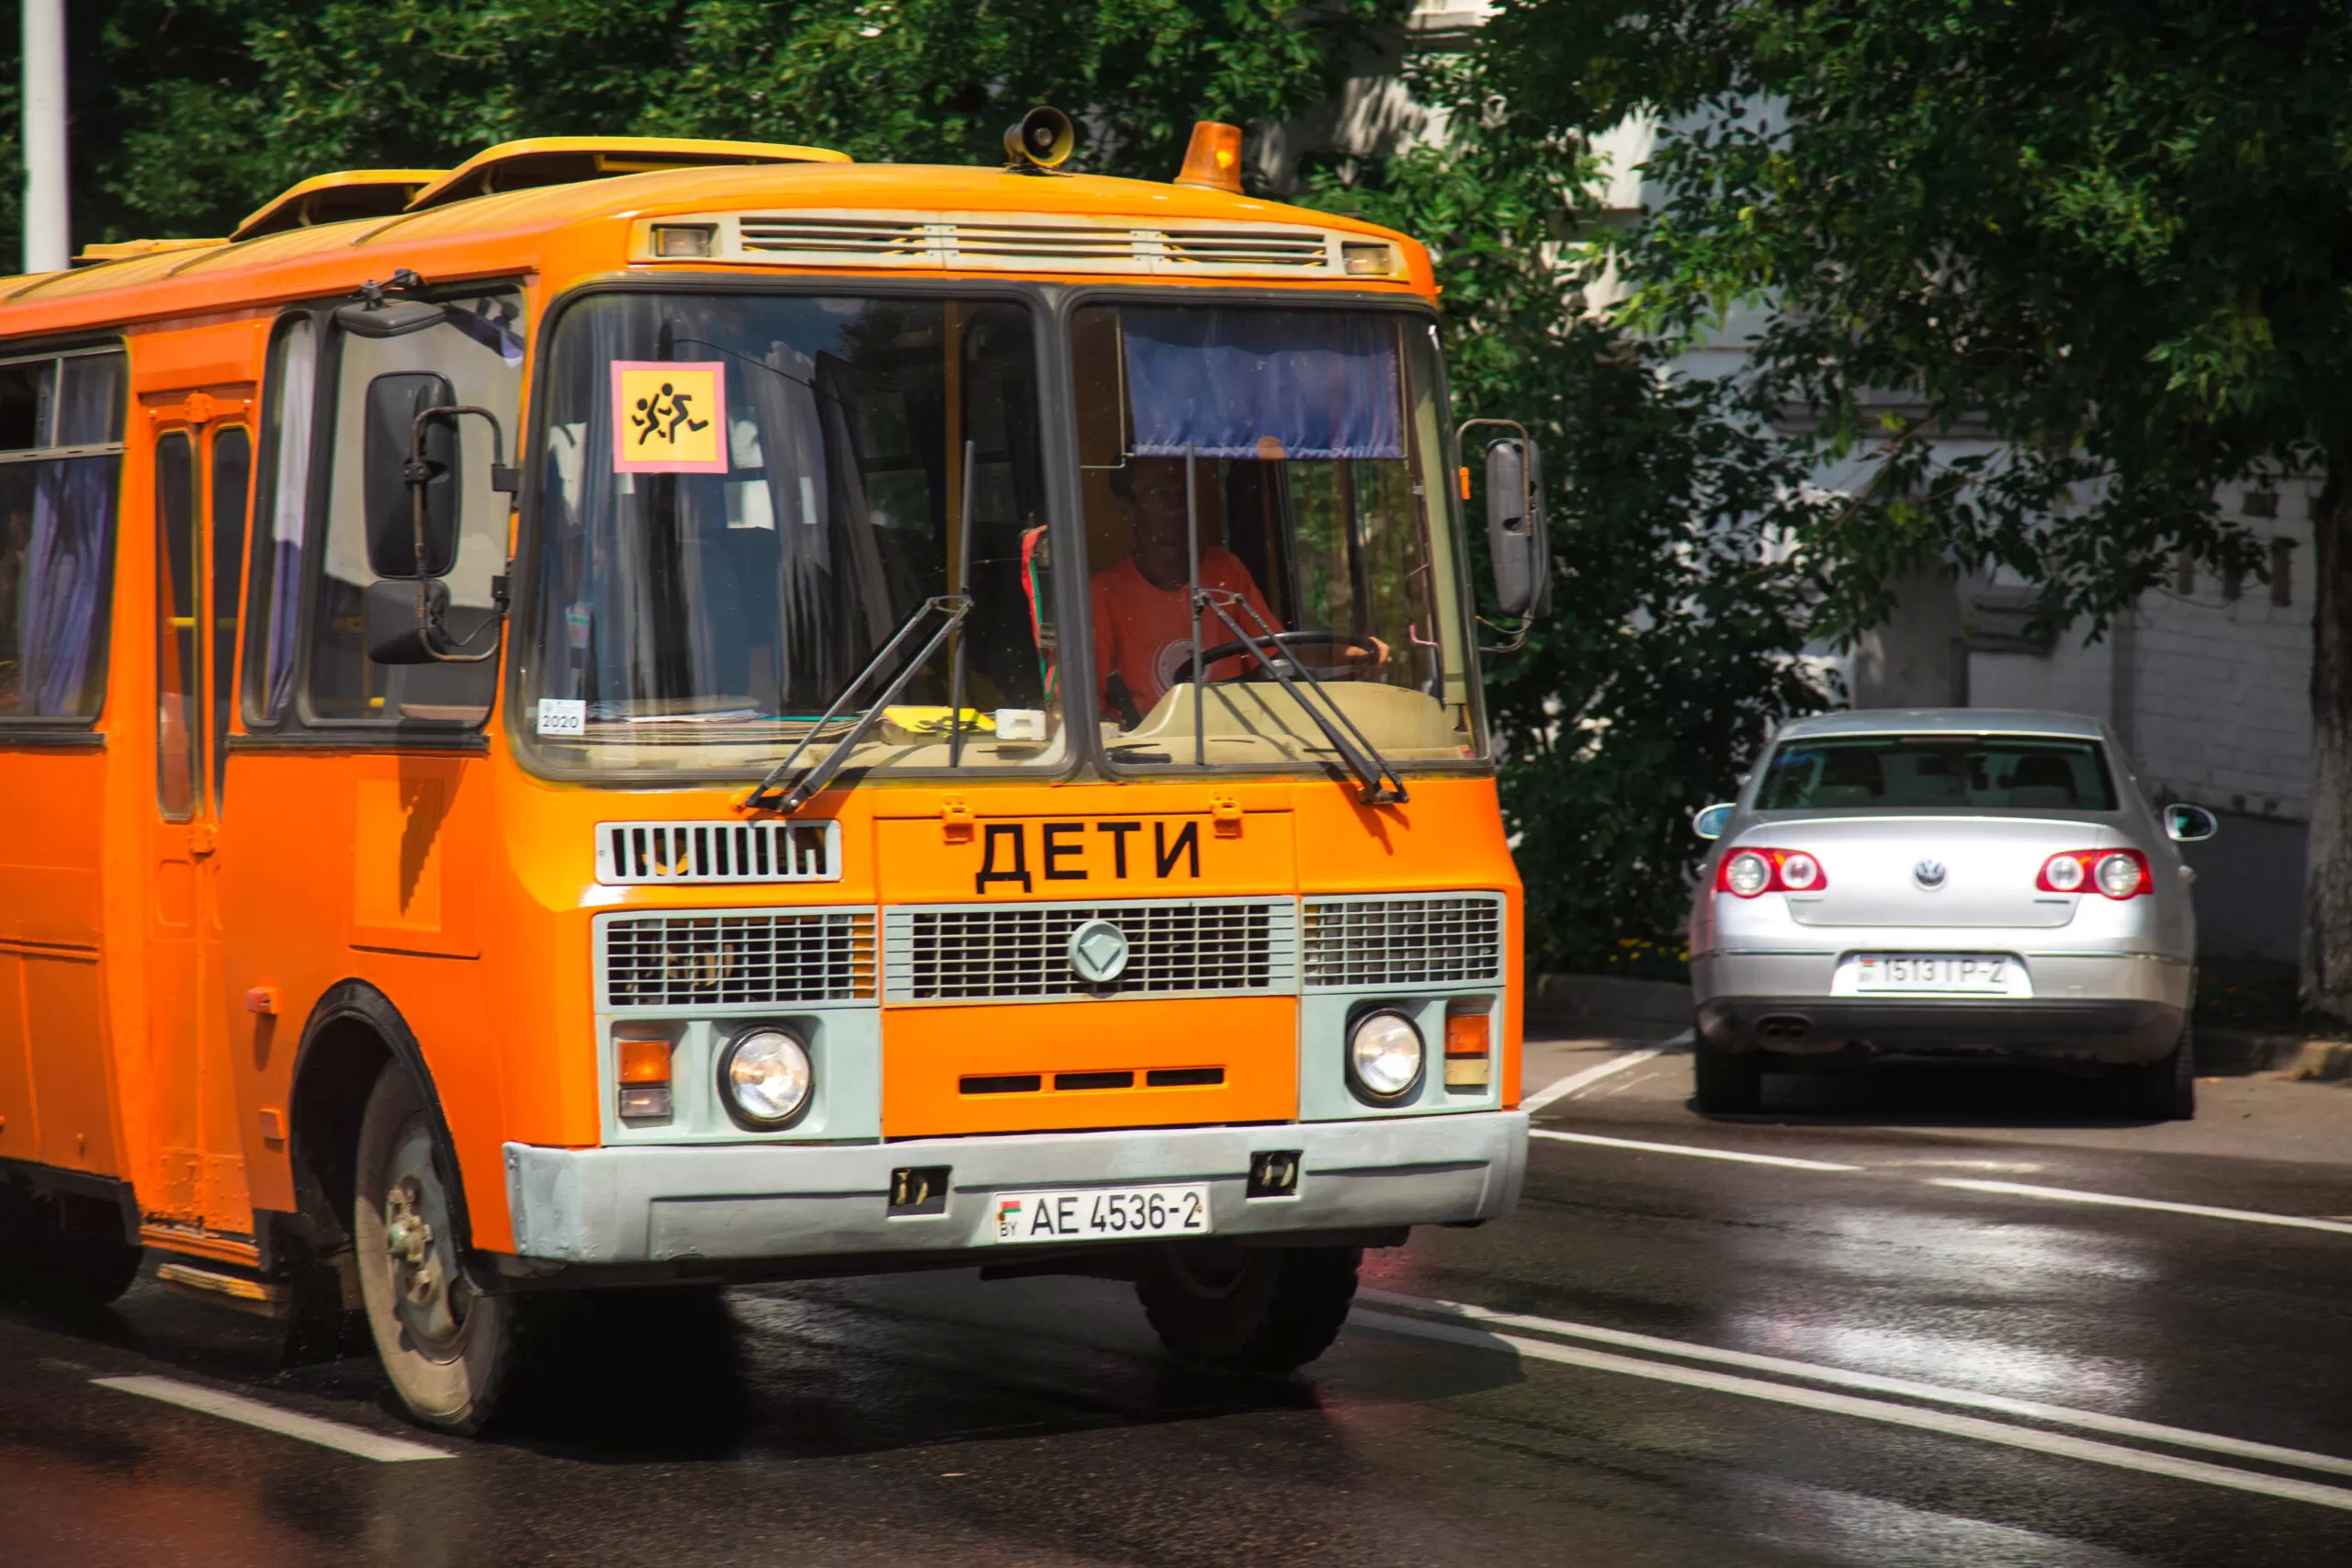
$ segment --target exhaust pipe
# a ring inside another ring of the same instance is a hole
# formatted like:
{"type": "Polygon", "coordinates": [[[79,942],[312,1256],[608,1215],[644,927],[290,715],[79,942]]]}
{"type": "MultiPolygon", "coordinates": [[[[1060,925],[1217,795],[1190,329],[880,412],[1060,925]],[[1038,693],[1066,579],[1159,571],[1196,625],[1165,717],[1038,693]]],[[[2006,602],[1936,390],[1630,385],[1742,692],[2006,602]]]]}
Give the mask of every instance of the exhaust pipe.
{"type": "Polygon", "coordinates": [[[1802,1038],[1810,1032],[1810,1021],[1800,1015],[1776,1014],[1764,1016],[1758,1020],[1756,1028],[1758,1035],[1765,1040],[1779,1041],[1792,1041],[1802,1038]]]}

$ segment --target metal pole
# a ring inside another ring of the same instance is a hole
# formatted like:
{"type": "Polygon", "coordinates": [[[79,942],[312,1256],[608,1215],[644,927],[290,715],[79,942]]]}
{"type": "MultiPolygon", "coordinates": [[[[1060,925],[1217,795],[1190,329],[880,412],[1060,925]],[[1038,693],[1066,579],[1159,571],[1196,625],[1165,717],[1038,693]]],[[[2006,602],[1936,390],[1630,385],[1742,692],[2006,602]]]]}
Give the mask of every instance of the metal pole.
{"type": "Polygon", "coordinates": [[[1192,651],[1191,671],[1193,695],[1196,768],[1205,764],[1203,663],[1201,657],[1201,600],[1196,481],[1196,456],[1194,445],[1188,443],[1186,449],[1186,488],[1188,564],[1188,594],[1192,651]]]}
{"type": "MultiPolygon", "coordinates": [[[[967,439],[964,444],[958,527],[956,575],[951,592],[970,602],[974,518],[973,499],[977,443],[967,439]]],[[[961,716],[965,699],[968,634],[958,631],[951,657],[950,729],[950,767],[960,768],[964,740],[961,716]]]]}
{"type": "Polygon", "coordinates": [[[63,0],[22,0],[22,133],[25,170],[23,207],[25,272],[37,273],[62,271],[70,266],[71,246],[67,145],[66,40],[63,0]]]}

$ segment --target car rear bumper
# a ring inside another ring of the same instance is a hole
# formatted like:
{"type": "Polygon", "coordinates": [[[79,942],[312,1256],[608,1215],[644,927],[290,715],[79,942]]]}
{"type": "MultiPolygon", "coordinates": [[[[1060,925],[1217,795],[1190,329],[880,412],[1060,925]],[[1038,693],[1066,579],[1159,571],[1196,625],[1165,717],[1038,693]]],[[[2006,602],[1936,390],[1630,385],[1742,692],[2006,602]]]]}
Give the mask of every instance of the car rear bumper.
{"type": "MultiPolygon", "coordinates": [[[[2004,953],[2023,964],[2033,1002],[2150,1002],[2186,1010],[2193,990],[2193,968],[2187,960],[2144,952],[2047,952],[2010,940],[1997,940],[1963,950],[2004,953]]],[[[1693,998],[1700,1003],[1717,997],[1785,998],[1791,999],[1888,999],[1843,997],[1837,989],[1841,963],[1858,951],[1963,951],[1961,943],[1951,941],[1905,942],[1897,932],[1894,940],[1815,951],[1728,950],[1695,954],[1692,962],[1693,998]]],[[[1949,1005],[1940,998],[1929,998],[1927,1006],[1949,1005]]]]}
{"type": "Polygon", "coordinates": [[[1319,1122],[919,1139],[851,1145],[701,1145],[571,1149],[506,1144],[507,1193],[518,1255],[573,1264],[974,1253],[973,1261],[1017,1262],[1027,1247],[990,1245],[997,1194],[1042,1189],[1182,1182],[1208,1185],[1214,1234],[1237,1237],[1339,1232],[1490,1219],[1515,1207],[1524,1177],[1527,1115],[1510,1111],[1319,1122]],[[937,1213],[893,1215],[888,1209],[894,1170],[950,1167],[946,1200],[937,1213]],[[1250,1199],[1246,1187],[1253,1153],[1294,1149],[1302,1154],[1296,1196],[1250,1199]]]}
{"type": "Polygon", "coordinates": [[[1857,1047],[1902,1054],[1978,1054],[1987,1052],[2120,1063],[2146,1062],[2166,1055],[2178,1039],[2187,1018],[2186,1009],[2146,999],[2045,1000],[1730,996],[1711,998],[1696,1004],[1695,1032],[1707,1044],[1736,1050],[1761,1049],[1800,1055],[1828,1053],[1857,1047]]]}

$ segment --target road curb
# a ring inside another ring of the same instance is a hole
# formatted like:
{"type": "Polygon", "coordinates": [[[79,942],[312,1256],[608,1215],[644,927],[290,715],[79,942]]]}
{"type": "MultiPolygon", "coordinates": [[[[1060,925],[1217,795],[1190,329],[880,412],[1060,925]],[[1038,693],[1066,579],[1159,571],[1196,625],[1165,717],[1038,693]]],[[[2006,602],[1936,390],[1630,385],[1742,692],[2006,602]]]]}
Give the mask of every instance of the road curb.
{"type": "Polygon", "coordinates": [[[2302,1034],[2201,1026],[2195,1036],[2199,1074],[2232,1077],[2263,1075],[2313,1081],[2337,1081],[2352,1078],[2352,1042],[2308,1038],[2302,1034]]]}

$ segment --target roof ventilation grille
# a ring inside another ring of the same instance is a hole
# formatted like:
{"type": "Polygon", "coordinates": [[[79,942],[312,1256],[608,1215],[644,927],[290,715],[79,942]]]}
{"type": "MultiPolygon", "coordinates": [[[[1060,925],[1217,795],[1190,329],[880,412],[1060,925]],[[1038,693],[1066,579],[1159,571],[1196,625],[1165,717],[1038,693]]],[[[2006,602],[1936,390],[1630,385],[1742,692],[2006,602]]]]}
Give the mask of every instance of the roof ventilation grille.
{"type": "Polygon", "coordinates": [[[994,215],[836,212],[747,214],[730,220],[713,214],[729,259],[818,267],[854,265],[959,270],[1250,276],[1281,275],[1346,276],[1338,236],[1315,229],[1201,224],[1172,230],[1107,222],[1019,221],[994,215]]]}

